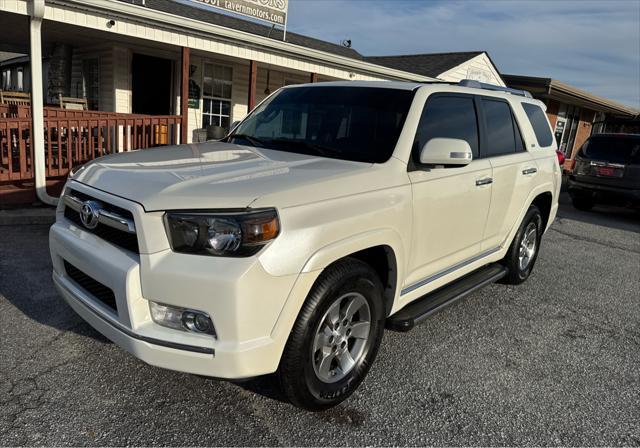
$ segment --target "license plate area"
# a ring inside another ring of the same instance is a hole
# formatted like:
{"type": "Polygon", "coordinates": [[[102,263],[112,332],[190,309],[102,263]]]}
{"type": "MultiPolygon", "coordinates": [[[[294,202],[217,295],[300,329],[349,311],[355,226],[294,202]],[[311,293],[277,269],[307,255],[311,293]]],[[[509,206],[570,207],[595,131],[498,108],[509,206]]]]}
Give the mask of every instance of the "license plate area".
{"type": "Polygon", "coordinates": [[[614,167],[606,166],[595,166],[595,172],[596,176],[603,177],[614,177],[618,178],[622,177],[623,173],[623,169],[614,167]]]}

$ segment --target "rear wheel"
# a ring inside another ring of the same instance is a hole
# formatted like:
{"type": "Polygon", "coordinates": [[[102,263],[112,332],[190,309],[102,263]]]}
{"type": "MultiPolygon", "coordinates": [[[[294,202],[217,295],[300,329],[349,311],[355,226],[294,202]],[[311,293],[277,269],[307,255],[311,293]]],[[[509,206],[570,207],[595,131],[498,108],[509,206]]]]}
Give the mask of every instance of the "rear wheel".
{"type": "Polygon", "coordinates": [[[312,289],[298,317],[285,348],[278,371],[283,391],[293,404],[308,410],[322,410],[340,403],[352,394],[367,374],[376,356],[384,330],[384,311],[381,282],[373,269],[359,260],[347,258],[332,265],[322,274],[312,289]]]}
{"type": "Polygon", "coordinates": [[[529,276],[537,259],[540,244],[543,231],[543,223],[540,211],[537,206],[532,205],[529,209],[520,227],[517,232],[505,257],[502,262],[509,270],[508,275],[503,279],[502,283],[513,284],[519,284],[524,282],[529,276]]]}
{"type": "Polygon", "coordinates": [[[592,195],[582,194],[577,194],[572,196],[572,203],[575,208],[582,211],[589,211],[593,208],[595,204],[595,200],[592,195]]]}

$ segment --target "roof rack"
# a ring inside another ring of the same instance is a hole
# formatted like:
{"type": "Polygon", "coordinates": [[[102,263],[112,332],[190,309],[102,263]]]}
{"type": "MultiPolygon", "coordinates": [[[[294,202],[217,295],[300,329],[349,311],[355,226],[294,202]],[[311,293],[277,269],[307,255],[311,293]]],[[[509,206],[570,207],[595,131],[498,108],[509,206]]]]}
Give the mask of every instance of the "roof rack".
{"type": "Polygon", "coordinates": [[[495,85],[486,83],[482,83],[476,80],[464,79],[457,84],[462,87],[476,88],[481,89],[508,93],[525,97],[529,98],[533,98],[530,92],[523,90],[514,89],[495,85]]]}

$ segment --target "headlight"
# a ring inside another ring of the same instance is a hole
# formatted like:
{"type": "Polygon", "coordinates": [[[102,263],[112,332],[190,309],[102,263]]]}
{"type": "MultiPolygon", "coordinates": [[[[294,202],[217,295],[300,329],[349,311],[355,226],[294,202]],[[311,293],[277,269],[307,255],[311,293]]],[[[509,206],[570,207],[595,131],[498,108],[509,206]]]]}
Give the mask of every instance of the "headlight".
{"type": "Polygon", "coordinates": [[[233,257],[246,257],[257,253],[264,245],[278,236],[280,228],[277,212],[273,209],[246,212],[230,213],[196,213],[168,212],[165,216],[165,225],[172,249],[176,252],[203,255],[233,257]]]}

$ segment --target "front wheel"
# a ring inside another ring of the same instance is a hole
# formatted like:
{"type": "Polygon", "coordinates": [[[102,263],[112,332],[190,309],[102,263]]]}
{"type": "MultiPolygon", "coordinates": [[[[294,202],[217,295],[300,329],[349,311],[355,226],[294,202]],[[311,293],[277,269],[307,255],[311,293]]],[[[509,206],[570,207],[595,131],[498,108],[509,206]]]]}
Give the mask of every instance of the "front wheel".
{"type": "Polygon", "coordinates": [[[532,204],[527,212],[502,263],[508,268],[508,275],[503,279],[502,283],[513,284],[519,284],[524,282],[529,276],[532,270],[538,255],[542,234],[544,232],[542,216],[538,207],[532,204]]]}
{"type": "Polygon", "coordinates": [[[283,391],[292,403],[307,410],[322,410],[340,403],[352,394],[367,374],[376,356],[384,331],[384,311],[381,282],[373,269],[359,260],[347,258],[332,265],[322,274],[312,289],[298,317],[285,348],[278,371],[283,391]]]}

